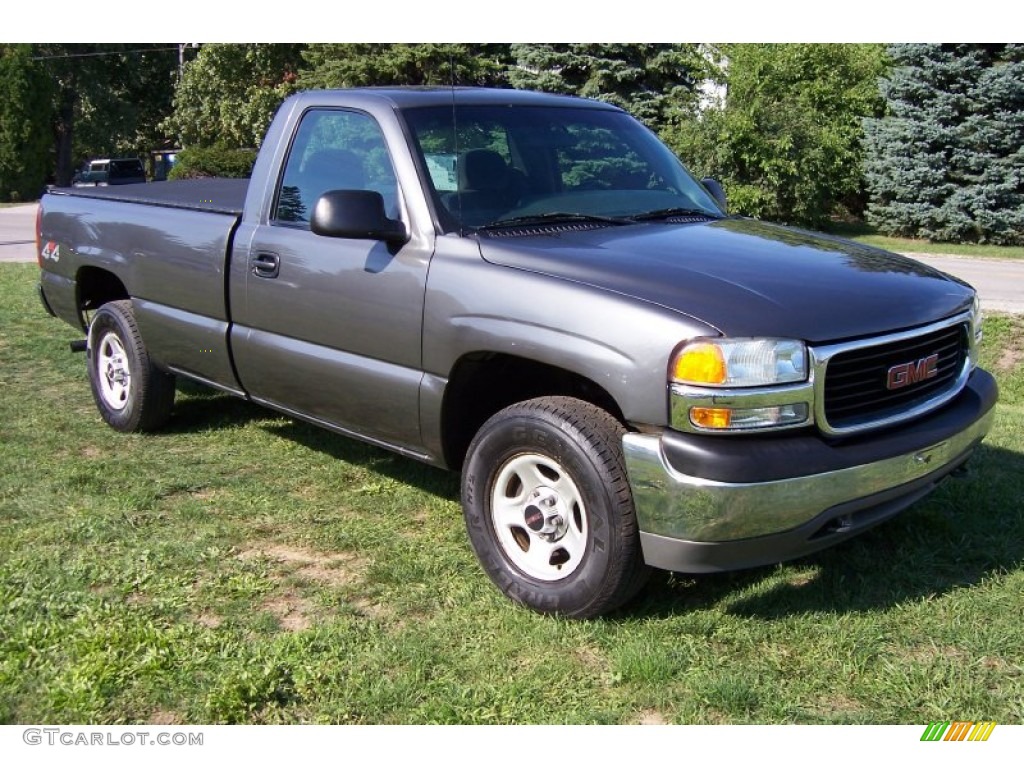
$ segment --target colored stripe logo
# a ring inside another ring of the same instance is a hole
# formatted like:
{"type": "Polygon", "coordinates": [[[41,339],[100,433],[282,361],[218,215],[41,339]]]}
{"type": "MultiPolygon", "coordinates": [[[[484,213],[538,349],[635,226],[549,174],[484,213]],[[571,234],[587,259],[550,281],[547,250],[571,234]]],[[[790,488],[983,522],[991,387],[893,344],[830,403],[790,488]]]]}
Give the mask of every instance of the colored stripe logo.
{"type": "Polygon", "coordinates": [[[987,741],[997,723],[992,721],[977,722],[969,721],[931,721],[921,736],[921,741],[987,741]]]}

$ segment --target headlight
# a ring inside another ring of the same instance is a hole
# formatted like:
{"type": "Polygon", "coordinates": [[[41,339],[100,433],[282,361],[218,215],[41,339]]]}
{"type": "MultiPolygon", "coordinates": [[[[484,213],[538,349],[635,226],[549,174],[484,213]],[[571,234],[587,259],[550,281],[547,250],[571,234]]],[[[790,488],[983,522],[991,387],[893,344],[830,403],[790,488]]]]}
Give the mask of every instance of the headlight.
{"type": "Polygon", "coordinates": [[[982,340],[983,334],[982,328],[983,316],[979,296],[975,293],[972,306],[972,331],[976,345],[982,340]]]}
{"type": "Polygon", "coordinates": [[[808,375],[807,352],[804,342],[793,340],[770,339],[697,339],[686,344],[674,356],[670,370],[673,381],[683,384],[717,387],[748,387],[792,383],[805,381],[808,375]]]}

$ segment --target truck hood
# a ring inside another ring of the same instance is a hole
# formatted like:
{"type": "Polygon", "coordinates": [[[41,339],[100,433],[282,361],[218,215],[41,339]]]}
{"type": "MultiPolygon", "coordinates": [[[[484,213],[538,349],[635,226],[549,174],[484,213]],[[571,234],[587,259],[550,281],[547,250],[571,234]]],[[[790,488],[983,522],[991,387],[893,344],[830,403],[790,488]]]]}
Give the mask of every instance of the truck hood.
{"type": "Polygon", "coordinates": [[[970,308],[974,292],[967,284],[908,258],[841,239],[747,219],[732,218],[697,224],[651,223],[547,234],[480,238],[481,256],[491,263],[587,284],[673,309],[713,326],[726,335],[794,338],[816,343],[868,336],[908,328],[947,317],[970,308]]]}

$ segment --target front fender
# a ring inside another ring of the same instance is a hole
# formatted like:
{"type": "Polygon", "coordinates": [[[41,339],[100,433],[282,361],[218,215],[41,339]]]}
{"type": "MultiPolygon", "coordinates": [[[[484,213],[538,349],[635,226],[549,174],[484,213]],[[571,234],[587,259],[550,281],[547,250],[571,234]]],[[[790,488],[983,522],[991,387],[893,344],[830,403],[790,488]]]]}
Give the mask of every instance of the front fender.
{"type": "Polygon", "coordinates": [[[715,332],[709,327],[672,310],[595,287],[532,272],[490,264],[465,247],[473,242],[462,239],[449,245],[463,250],[447,256],[440,247],[430,267],[424,325],[424,369],[429,374],[445,379],[460,358],[474,352],[503,353],[564,369],[601,385],[616,402],[627,421],[638,424],[668,424],[667,372],[670,356],[682,339],[715,332]]]}

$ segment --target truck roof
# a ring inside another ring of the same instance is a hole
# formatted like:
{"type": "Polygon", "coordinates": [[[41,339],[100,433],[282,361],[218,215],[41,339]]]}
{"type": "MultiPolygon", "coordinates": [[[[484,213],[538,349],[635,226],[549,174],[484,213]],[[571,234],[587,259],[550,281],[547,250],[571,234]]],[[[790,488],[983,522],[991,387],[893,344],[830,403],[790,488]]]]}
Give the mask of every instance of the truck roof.
{"type": "Polygon", "coordinates": [[[462,86],[387,86],[344,89],[306,91],[291,97],[301,102],[322,105],[335,99],[344,100],[346,104],[357,105],[360,101],[379,104],[383,102],[398,108],[410,108],[449,105],[453,103],[465,105],[554,106],[622,111],[617,107],[606,103],[580,97],[503,88],[466,87],[462,86]]]}

